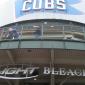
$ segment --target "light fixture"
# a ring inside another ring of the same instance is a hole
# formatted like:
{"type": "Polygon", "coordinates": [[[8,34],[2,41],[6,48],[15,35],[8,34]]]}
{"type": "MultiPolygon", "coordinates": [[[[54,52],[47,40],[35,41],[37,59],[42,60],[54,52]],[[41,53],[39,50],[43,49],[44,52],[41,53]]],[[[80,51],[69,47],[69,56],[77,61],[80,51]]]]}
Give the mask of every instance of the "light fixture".
{"type": "Polygon", "coordinates": [[[55,26],[49,26],[53,28],[55,26]]]}
{"type": "Polygon", "coordinates": [[[32,27],[37,28],[40,26],[35,25],[32,27]]]}
{"type": "Polygon", "coordinates": [[[35,81],[38,79],[34,78],[35,81]]]}
{"type": "Polygon", "coordinates": [[[28,49],[27,52],[32,52],[32,50],[30,49],[28,49]]]}
{"type": "Polygon", "coordinates": [[[44,24],[47,24],[47,22],[44,22],[44,24]]]}

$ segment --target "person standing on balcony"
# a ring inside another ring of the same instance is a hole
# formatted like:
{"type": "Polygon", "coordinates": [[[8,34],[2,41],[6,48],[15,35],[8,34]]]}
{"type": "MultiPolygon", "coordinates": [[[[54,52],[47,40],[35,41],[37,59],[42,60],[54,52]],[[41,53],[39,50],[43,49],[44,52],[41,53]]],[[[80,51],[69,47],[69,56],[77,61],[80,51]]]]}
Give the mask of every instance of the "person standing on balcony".
{"type": "Polygon", "coordinates": [[[0,40],[2,37],[3,29],[1,27],[0,30],[0,40]]]}
{"type": "Polygon", "coordinates": [[[16,29],[17,28],[9,28],[8,31],[7,39],[18,39],[19,35],[16,29]]]}
{"type": "Polygon", "coordinates": [[[40,38],[42,33],[41,34],[41,30],[39,26],[35,31],[34,34],[36,38],[40,38]]]}

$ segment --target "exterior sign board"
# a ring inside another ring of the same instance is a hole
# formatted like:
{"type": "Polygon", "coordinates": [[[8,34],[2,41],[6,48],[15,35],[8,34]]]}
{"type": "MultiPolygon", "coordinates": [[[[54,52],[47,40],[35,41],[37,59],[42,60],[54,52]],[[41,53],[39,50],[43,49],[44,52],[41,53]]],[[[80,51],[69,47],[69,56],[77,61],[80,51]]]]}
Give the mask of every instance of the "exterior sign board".
{"type": "Polygon", "coordinates": [[[40,76],[42,75],[40,74],[45,75],[50,75],[51,74],[56,76],[60,75],[58,76],[80,76],[84,77],[85,75],[85,69],[78,69],[64,68],[54,67],[56,68],[52,67],[54,68],[46,67],[41,68],[39,67],[23,67],[25,68],[19,67],[6,67],[8,68],[4,67],[6,68],[3,67],[1,68],[0,69],[0,78],[7,79],[25,79],[34,78],[40,76]]]}
{"type": "Polygon", "coordinates": [[[7,2],[2,5],[1,4],[0,11],[1,11],[0,16],[1,17],[0,20],[0,27],[4,25],[16,22],[28,20],[43,19],[56,19],[67,20],[74,21],[78,22],[83,23],[85,24],[85,18],[84,20],[85,14],[85,0],[10,0],[12,1],[8,0],[7,1],[7,2]]]}
{"type": "Polygon", "coordinates": [[[71,7],[72,4],[75,4],[80,2],[80,0],[75,0],[77,1],[73,0],[17,0],[16,3],[16,16],[17,18],[24,15],[28,14],[32,13],[31,14],[36,12],[40,12],[38,11],[43,12],[47,12],[54,13],[58,14],[58,13],[62,14],[77,15],[82,15],[83,13],[79,10],[74,7],[71,7]]]}

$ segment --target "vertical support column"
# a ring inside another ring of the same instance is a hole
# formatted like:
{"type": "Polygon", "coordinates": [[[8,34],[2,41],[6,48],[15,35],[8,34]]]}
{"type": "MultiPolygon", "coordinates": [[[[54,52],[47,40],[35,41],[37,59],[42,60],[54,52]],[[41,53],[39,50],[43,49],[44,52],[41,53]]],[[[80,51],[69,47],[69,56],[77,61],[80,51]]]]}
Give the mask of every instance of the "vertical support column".
{"type": "Polygon", "coordinates": [[[43,38],[43,24],[42,22],[41,33],[41,38],[43,38]]]}
{"type": "Polygon", "coordinates": [[[11,80],[5,80],[7,83],[7,85],[14,85],[9,81],[11,80]]]}
{"type": "Polygon", "coordinates": [[[65,40],[65,27],[63,25],[63,37],[65,40]]]}
{"type": "Polygon", "coordinates": [[[83,31],[84,39],[85,41],[85,26],[83,26],[83,31]]]}
{"type": "MultiPolygon", "coordinates": [[[[51,58],[50,69],[54,68],[54,49],[51,49],[51,58]]],[[[51,81],[50,85],[55,85],[55,79],[53,74],[51,72],[51,81]]]]}
{"type": "Polygon", "coordinates": [[[19,80],[15,80],[14,85],[19,85],[19,80]]]}

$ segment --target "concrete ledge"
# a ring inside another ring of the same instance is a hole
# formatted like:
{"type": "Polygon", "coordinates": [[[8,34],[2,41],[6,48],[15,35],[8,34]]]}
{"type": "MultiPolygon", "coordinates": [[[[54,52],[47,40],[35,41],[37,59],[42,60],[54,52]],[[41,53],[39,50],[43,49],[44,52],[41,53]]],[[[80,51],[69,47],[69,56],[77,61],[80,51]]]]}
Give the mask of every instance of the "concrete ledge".
{"type": "Polygon", "coordinates": [[[24,48],[50,48],[63,49],[70,49],[81,50],[85,50],[85,41],[81,41],[67,40],[63,40],[55,39],[57,40],[53,39],[23,39],[19,40],[6,40],[0,41],[0,49],[11,49],[24,48]]]}

